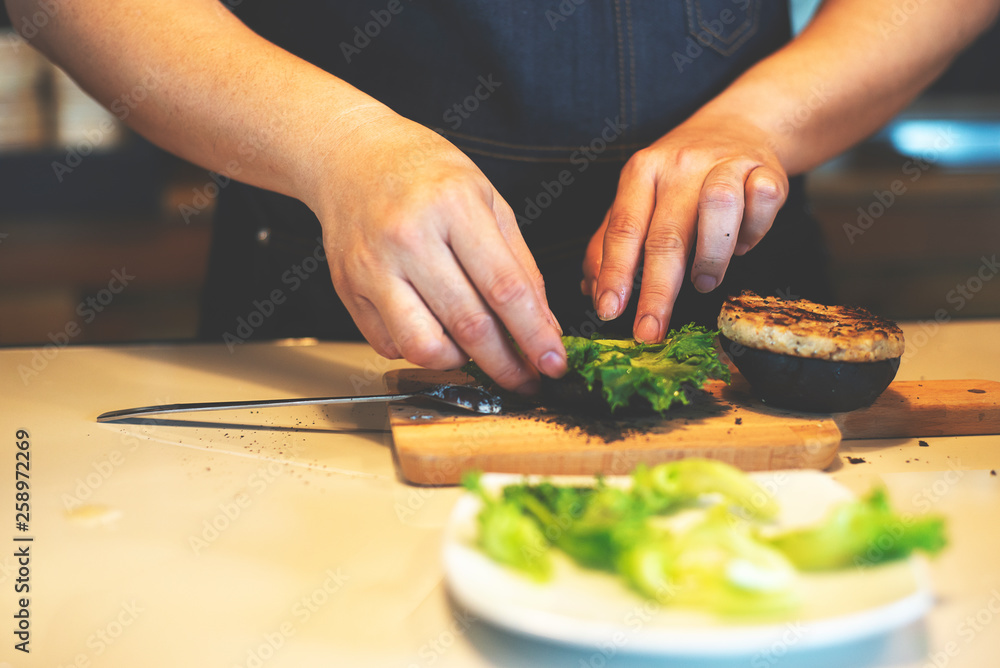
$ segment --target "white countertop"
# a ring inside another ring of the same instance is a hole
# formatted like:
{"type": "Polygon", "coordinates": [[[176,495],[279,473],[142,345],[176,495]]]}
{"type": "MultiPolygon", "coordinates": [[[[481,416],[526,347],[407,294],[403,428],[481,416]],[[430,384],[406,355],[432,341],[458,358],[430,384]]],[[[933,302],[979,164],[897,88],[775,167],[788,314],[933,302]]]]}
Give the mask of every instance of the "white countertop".
{"type": "MultiPolygon", "coordinates": [[[[384,405],[308,407],[170,416],[155,425],[95,423],[93,417],[106,410],[151,404],[379,392],[383,371],[403,365],[384,361],[365,345],[289,342],[283,344],[203,345],[164,345],[0,350],[0,433],[3,437],[0,491],[0,619],[0,666],[401,666],[654,666],[663,662],[622,652],[600,655],[521,638],[476,621],[450,604],[442,580],[440,553],[442,527],[459,491],[453,488],[420,488],[401,483],[395,471],[384,405]],[[14,538],[30,536],[30,655],[13,650],[17,568],[14,538]],[[16,531],[13,504],[17,429],[30,433],[30,527],[25,533],[16,531]]],[[[1000,435],[912,440],[845,441],[831,474],[859,492],[882,480],[899,508],[946,514],[952,545],[931,566],[937,600],[928,618],[890,635],[814,654],[756,657],[758,666],[997,666],[1000,649],[1000,541],[996,516],[1000,498],[1000,435]],[[866,463],[847,464],[848,454],[866,463]]],[[[897,379],[1000,378],[1000,321],[977,321],[939,326],[904,323],[909,349],[897,379]]],[[[750,666],[749,658],[695,665],[750,666]]]]}

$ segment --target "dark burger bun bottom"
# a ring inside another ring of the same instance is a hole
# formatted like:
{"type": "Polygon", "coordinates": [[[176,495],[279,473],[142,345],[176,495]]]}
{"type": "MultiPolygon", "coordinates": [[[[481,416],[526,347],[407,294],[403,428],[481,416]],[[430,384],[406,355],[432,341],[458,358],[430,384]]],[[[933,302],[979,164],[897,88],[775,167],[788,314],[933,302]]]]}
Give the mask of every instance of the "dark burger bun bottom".
{"type": "Polygon", "coordinates": [[[895,376],[900,362],[898,357],[876,362],[842,362],[799,357],[752,348],[737,344],[720,334],[719,339],[721,346],[750,385],[753,392],[764,403],[770,406],[817,413],[845,412],[871,405],[889,385],[895,376]]]}

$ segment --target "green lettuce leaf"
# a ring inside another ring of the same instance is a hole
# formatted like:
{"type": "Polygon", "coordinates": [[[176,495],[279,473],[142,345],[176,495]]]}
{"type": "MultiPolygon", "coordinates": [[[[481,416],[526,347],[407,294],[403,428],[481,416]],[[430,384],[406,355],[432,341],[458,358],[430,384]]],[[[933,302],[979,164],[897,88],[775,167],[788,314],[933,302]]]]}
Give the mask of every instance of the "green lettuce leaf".
{"type": "Polygon", "coordinates": [[[779,511],[772,497],[744,472],[718,461],[693,458],[635,469],[630,487],[611,486],[598,476],[595,486],[561,486],[548,482],[507,485],[498,496],[485,492],[477,474],[468,474],[462,483],[481,498],[484,506],[479,515],[479,546],[492,558],[542,582],[552,576],[552,551],[561,551],[580,566],[612,573],[639,594],[664,604],[691,607],[729,616],[784,614],[799,604],[798,572],[866,566],[906,557],[915,549],[934,554],[945,546],[943,519],[931,516],[919,518],[894,513],[883,489],[877,488],[863,499],[839,505],[819,524],[766,538],[765,526],[779,511]]]}
{"type": "Polygon", "coordinates": [[[721,505],[710,509],[699,522],[685,531],[673,533],[653,528],[642,540],[623,552],[619,564],[620,573],[634,590],[662,603],[695,607],[726,615],[756,615],[782,612],[793,608],[798,603],[797,574],[791,562],[779,551],[755,539],[748,525],[734,517],[721,505]]]}
{"type": "Polygon", "coordinates": [[[496,499],[487,494],[480,484],[480,474],[473,472],[463,476],[462,484],[465,488],[477,494],[483,502],[483,508],[477,517],[479,526],[478,538],[479,546],[485,553],[498,562],[519,570],[537,581],[544,581],[550,578],[552,570],[550,547],[539,525],[524,513],[521,505],[506,498],[496,499]]]}
{"type": "Polygon", "coordinates": [[[777,515],[779,508],[772,496],[768,494],[751,478],[740,469],[716,460],[690,458],[673,462],[664,463],[650,468],[641,463],[633,472],[632,493],[641,497],[649,508],[667,509],[671,506],[689,505],[704,495],[717,494],[724,496],[731,504],[737,506],[743,516],[769,520],[777,515]]]}
{"type": "Polygon", "coordinates": [[[806,571],[832,570],[852,566],[864,567],[907,557],[916,549],[935,555],[945,546],[944,519],[939,516],[914,517],[896,513],[891,509],[885,488],[878,487],[872,490],[866,498],[837,505],[819,525],[785,533],[770,539],[769,543],[784,554],[800,569],[806,571]]]}
{"type": "Polygon", "coordinates": [[[711,378],[730,381],[729,369],[718,357],[714,344],[715,333],[697,325],[689,324],[678,330],[673,330],[663,342],[658,344],[644,344],[627,340],[594,339],[566,336],[562,339],[567,352],[569,373],[582,377],[590,391],[599,390],[612,411],[627,406],[636,398],[643,400],[655,411],[661,414],[675,404],[690,404],[688,391],[691,387],[699,389],[711,378]]]}

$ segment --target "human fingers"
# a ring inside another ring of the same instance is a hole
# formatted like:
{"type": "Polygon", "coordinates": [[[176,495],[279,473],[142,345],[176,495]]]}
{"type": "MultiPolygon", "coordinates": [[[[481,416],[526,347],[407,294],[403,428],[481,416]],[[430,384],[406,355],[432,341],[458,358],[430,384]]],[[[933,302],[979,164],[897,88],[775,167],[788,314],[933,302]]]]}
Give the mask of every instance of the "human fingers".
{"type": "Polygon", "coordinates": [[[337,293],[364,337],[377,353],[389,359],[398,359],[403,356],[374,305],[368,298],[358,294],[348,294],[335,285],[337,293]]]}
{"type": "Polygon", "coordinates": [[[696,289],[701,292],[709,292],[717,287],[722,281],[736,245],[744,213],[744,181],[748,171],[753,165],[738,161],[725,161],[712,168],[705,177],[700,189],[697,207],[697,239],[692,266],[691,279],[696,289]]]}
{"type": "Polygon", "coordinates": [[[499,229],[506,242],[508,247],[531,281],[539,300],[544,307],[548,318],[553,326],[561,334],[563,330],[548,305],[543,276],[538,268],[534,258],[523,238],[515,216],[511,208],[497,191],[493,188],[492,210],[499,229]]]}
{"type": "Polygon", "coordinates": [[[603,320],[611,320],[621,314],[629,300],[634,279],[653,212],[655,193],[654,170],[649,168],[641,151],[632,157],[622,171],[617,192],[608,217],[608,223],[604,234],[600,265],[596,288],[594,292],[597,315],[603,320]]]}
{"type": "Polygon", "coordinates": [[[363,318],[362,322],[356,321],[369,340],[381,335],[376,321],[366,309],[357,306],[367,300],[395,349],[407,360],[422,367],[441,370],[458,368],[469,359],[468,354],[452,341],[436,315],[430,309],[416,287],[403,277],[391,275],[382,278],[368,296],[354,295],[350,299],[352,317],[356,318],[359,311],[363,318]]]}
{"type": "Polygon", "coordinates": [[[335,290],[361,332],[377,352],[389,358],[402,357],[415,364],[434,369],[452,369],[462,365],[469,358],[449,337],[440,323],[414,288],[399,259],[404,253],[406,241],[400,243],[399,238],[407,239],[417,233],[397,233],[392,242],[376,251],[359,242],[341,247],[326,242],[327,256],[335,290]]]}
{"type": "MultiPolygon", "coordinates": [[[[483,209],[479,215],[483,222],[462,234],[449,235],[451,248],[460,265],[485,303],[504,325],[527,359],[535,368],[552,377],[559,377],[566,372],[566,355],[558,330],[550,321],[548,308],[535,290],[531,280],[509,247],[484,206],[479,204],[483,209]]],[[[488,347],[496,351],[492,333],[470,303],[466,303],[464,310],[456,324],[460,330],[449,329],[458,344],[480,362],[467,345],[477,348],[488,347]]],[[[466,209],[474,214],[475,202],[466,209]]],[[[463,228],[470,225],[469,221],[462,220],[463,228]]],[[[508,360],[503,357],[502,362],[507,366],[508,360]]],[[[500,378],[491,374],[499,383],[500,378]]]]}
{"type": "Polygon", "coordinates": [[[666,332],[673,306],[685,277],[686,258],[694,238],[695,222],[697,214],[698,182],[690,181],[664,181],[657,185],[656,204],[644,246],[644,261],[641,287],[633,333],[636,340],[644,342],[659,342],[666,332]]]}
{"type": "MultiPolygon", "coordinates": [[[[442,326],[441,334],[461,350],[465,359],[472,358],[485,373],[506,389],[530,393],[537,389],[538,381],[537,371],[525,361],[508,340],[503,324],[478,292],[459,263],[451,248],[441,245],[424,249],[424,263],[414,267],[409,276],[415,291],[429,310],[429,315],[442,326]]],[[[389,324],[390,329],[402,329],[412,317],[413,313],[404,313],[394,323],[389,324]]],[[[431,359],[413,361],[426,366],[434,363],[434,358],[441,353],[440,348],[423,351],[431,354],[431,359]]],[[[530,293],[530,287],[523,288],[530,293]]]]}
{"type": "Polygon", "coordinates": [[[744,188],[745,192],[745,205],[743,219],[735,249],[735,255],[743,255],[757,244],[769,230],[778,212],[785,202],[788,194],[788,183],[787,174],[763,164],[753,169],[747,177],[744,188]]]}
{"type": "Polygon", "coordinates": [[[582,267],[583,277],[581,284],[581,293],[594,299],[597,280],[600,271],[603,253],[603,245],[611,209],[609,209],[597,231],[593,234],[586,249],[582,267]]]}

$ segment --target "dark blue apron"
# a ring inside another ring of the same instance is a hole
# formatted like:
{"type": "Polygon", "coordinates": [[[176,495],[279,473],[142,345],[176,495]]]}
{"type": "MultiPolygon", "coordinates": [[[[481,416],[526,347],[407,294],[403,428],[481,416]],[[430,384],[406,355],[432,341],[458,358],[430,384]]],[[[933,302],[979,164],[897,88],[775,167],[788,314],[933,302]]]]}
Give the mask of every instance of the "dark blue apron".
{"type": "MultiPolygon", "coordinates": [[[[787,42],[790,31],[786,4],[759,0],[516,0],[508,2],[477,0],[406,1],[229,0],[236,14],[262,36],[360,88],[406,117],[439,131],[475,161],[512,207],[546,281],[550,304],[568,333],[588,333],[598,325],[589,300],[579,293],[584,248],[612,201],[620,169],[631,154],[668,132],[750,66],[787,42]]],[[[201,337],[267,338],[293,336],[352,339],[360,336],[334,292],[319,248],[320,224],[306,206],[288,197],[235,183],[220,192],[210,265],[202,306],[201,337]]],[[[694,320],[713,326],[722,299],[743,289],[828,300],[824,250],[817,226],[807,214],[801,179],[793,179],[790,198],[767,238],[745,258],[735,258],[720,289],[702,296],[686,284],[677,302],[672,326],[694,320]]],[[[616,324],[600,325],[603,334],[630,335],[633,313],[626,313],[616,324]]]]}

